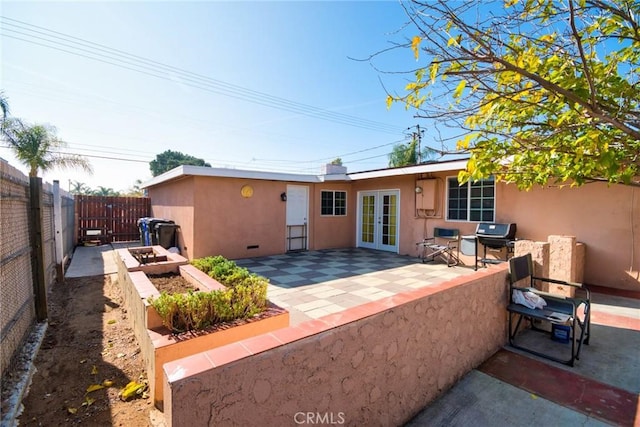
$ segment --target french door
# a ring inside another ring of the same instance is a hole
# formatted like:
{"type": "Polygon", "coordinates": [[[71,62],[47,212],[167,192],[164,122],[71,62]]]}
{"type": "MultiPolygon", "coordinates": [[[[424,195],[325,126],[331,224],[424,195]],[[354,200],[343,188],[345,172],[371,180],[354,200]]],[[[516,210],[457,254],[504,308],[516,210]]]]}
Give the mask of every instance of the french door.
{"type": "Polygon", "coordinates": [[[357,243],[358,247],[389,251],[397,253],[399,244],[399,190],[386,190],[384,191],[368,191],[359,193],[358,222],[358,239],[357,243]]]}

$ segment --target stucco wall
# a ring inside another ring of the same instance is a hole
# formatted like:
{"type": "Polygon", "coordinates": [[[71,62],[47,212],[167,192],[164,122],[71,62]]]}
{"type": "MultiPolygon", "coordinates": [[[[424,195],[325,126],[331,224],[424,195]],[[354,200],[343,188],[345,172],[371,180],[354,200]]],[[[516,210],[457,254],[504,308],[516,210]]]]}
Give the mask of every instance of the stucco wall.
{"type": "MultiPolygon", "coordinates": [[[[584,283],[629,290],[640,290],[640,189],[628,186],[594,183],[578,188],[537,188],[523,193],[514,186],[498,183],[496,187],[496,222],[516,222],[518,227],[517,238],[545,241],[549,235],[570,235],[585,244],[586,250],[584,283]]],[[[287,182],[207,177],[188,178],[150,188],[153,215],[172,219],[181,225],[183,253],[190,258],[219,254],[232,258],[240,258],[284,253],[286,249],[286,204],[280,200],[280,194],[286,191],[287,182]],[[245,183],[254,186],[254,197],[243,198],[239,191],[245,183]],[[258,249],[246,249],[257,244],[258,249]]],[[[400,189],[400,227],[399,254],[417,256],[416,243],[433,234],[433,227],[458,228],[463,235],[474,233],[477,223],[446,220],[446,178],[456,172],[443,172],[429,175],[438,181],[437,201],[439,210],[427,218],[416,215],[415,185],[417,180],[426,176],[411,175],[354,181],[350,183],[293,184],[309,186],[309,249],[342,248],[356,246],[358,191],[400,189]],[[320,217],[320,192],[324,190],[347,190],[348,198],[347,217],[320,217]]],[[[463,258],[471,266],[474,258],[463,258]]]]}
{"type": "Polygon", "coordinates": [[[285,225],[286,203],[281,200],[280,194],[286,191],[286,182],[227,178],[195,177],[196,204],[194,214],[195,232],[198,237],[195,242],[193,258],[221,254],[231,259],[280,253],[285,252],[285,225]],[[242,197],[241,188],[245,185],[250,185],[253,189],[253,197],[242,197]],[[248,246],[259,246],[250,250],[248,246]]]}
{"type": "Polygon", "coordinates": [[[161,186],[154,186],[149,189],[149,196],[151,199],[152,216],[165,219],[173,220],[176,224],[180,225],[180,230],[178,234],[178,244],[182,255],[191,259],[194,247],[194,207],[195,203],[194,190],[194,177],[185,177],[183,179],[166,183],[161,186]]]}
{"type": "Polygon", "coordinates": [[[347,248],[355,246],[355,236],[357,212],[357,197],[353,187],[348,183],[322,183],[313,185],[310,197],[310,219],[313,219],[310,224],[311,248],[317,250],[322,249],[347,248]],[[320,215],[321,205],[321,193],[323,190],[332,191],[347,191],[347,216],[324,216],[320,215]]]}
{"type": "MultiPolygon", "coordinates": [[[[271,334],[173,362],[165,365],[165,415],[172,426],[239,425],[295,425],[296,412],[331,413],[336,421],[341,413],[346,425],[401,425],[504,345],[506,337],[506,264],[444,283],[437,291],[426,287],[407,294],[389,298],[384,303],[370,303],[382,309],[357,320],[310,334],[300,339],[296,332],[283,329],[271,334]],[[287,342],[287,336],[295,336],[291,342],[287,342]],[[252,354],[245,349],[256,349],[252,354]]],[[[300,325],[303,330],[315,331],[318,324],[325,324],[321,319],[300,325]]]]}
{"type": "Polygon", "coordinates": [[[584,283],[615,288],[640,291],[640,189],[628,186],[618,185],[609,186],[604,183],[591,183],[579,188],[538,187],[528,192],[522,192],[512,185],[502,185],[499,190],[500,197],[498,211],[505,222],[517,222],[518,230],[517,237],[546,242],[548,235],[562,235],[575,236],[577,241],[585,244],[584,283]]]}

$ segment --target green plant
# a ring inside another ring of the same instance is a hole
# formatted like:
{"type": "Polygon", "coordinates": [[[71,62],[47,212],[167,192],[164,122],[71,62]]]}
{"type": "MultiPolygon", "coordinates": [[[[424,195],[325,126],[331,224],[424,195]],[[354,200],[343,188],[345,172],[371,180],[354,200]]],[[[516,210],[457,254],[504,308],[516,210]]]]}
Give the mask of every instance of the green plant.
{"type": "Polygon", "coordinates": [[[249,272],[247,269],[239,267],[232,261],[227,260],[223,257],[217,256],[193,260],[192,265],[214,278],[226,286],[226,289],[207,292],[191,292],[184,294],[173,294],[163,293],[157,298],[150,297],[148,301],[154,307],[161,318],[164,325],[174,333],[179,333],[192,330],[201,330],[213,325],[238,319],[244,319],[252,317],[267,309],[267,293],[268,279],[249,272]]]}

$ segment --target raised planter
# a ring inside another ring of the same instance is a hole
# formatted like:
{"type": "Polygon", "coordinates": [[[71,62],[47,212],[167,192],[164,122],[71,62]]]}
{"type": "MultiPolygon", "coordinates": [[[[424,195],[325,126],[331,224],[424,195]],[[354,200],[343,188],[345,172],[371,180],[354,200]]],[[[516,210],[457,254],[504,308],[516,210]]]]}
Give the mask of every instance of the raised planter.
{"type": "Polygon", "coordinates": [[[243,319],[215,326],[205,331],[196,331],[175,335],[164,326],[160,317],[149,303],[147,298],[161,296],[159,292],[148,278],[147,274],[178,273],[200,291],[206,292],[226,288],[211,277],[187,263],[183,264],[179,258],[160,247],[153,247],[159,256],[167,256],[167,261],[163,261],[141,264],[128,249],[117,250],[118,275],[128,313],[145,362],[150,391],[155,405],[161,408],[163,400],[162,374],[162,365],[168,362],[275,330],[289,326],[289,312],[271,303],[266,311],[250,319],[243,319]]]}
{"type": "Polygon", "coordinates": [[[178,265],[189,265],[188,259],[176,253],[172,253],[160,246],[146,246],[144,247],[134,247],[117,250],[118,260],[122,262],[124,269],[128,271],[143,271],[148,274],[160,274],[174,272],[178,272],[178,265]]]}

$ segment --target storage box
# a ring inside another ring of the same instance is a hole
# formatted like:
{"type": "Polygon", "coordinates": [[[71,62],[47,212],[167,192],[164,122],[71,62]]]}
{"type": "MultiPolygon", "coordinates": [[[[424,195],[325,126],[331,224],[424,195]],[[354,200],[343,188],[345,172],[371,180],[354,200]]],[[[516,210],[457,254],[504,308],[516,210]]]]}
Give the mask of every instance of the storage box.
{"type": "Polygon", "coordinates": [[[552,340],[564,343],[569,343],[571,338],[570,333],[571,335],[571,330],[570,326],[556,324],[552,324],[551,338],[552,340]]]}

